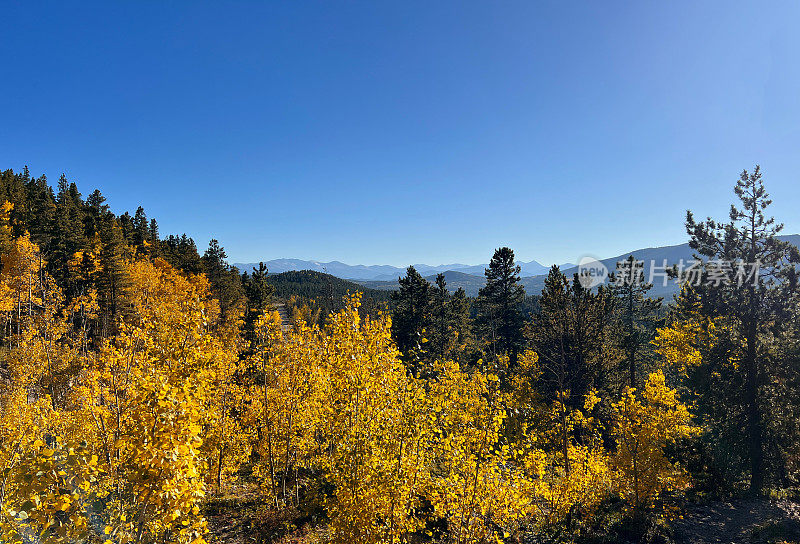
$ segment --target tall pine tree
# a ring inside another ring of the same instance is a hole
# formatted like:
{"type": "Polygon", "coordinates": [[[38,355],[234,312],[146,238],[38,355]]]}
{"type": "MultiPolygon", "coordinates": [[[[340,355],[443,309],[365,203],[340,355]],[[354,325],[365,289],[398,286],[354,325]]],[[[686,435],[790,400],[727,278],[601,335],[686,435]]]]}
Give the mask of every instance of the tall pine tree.
{"type": "MultiPolygon", "coordinates": [[[[736,392],[727,398],[741,398],[741,413],[731,412],[727,423],[734,423],[738,415],[744,419],[744,435],[743,453],[749,467],[751,492],[758,493],[764,488],[767,475],[767,453],[771,446],[769,438],[780,440],[769,429],[776,423],[777,415],[770,410],[775,391],[783,386],[784,380],[779,376],[775,348],[788,325],[783,320],[788,311],[787,304],[796,300],[795,265],[799,261],[796,248],[776,237],[784,227],[764,215],[771,202],[763,183],[760,167],[756,166],[752,172],[743,171],[733,190],[740,203],[732,205],[727,222],[717,222],[710,218],[700,222],[696,221],[691,212],[687,212],[686,228],[690,238],[690,246],[702,257],[709,259],[704,280],[692,288],[696,295],[686,294],[694,297],[705,315],[718,319],[725,325],[717,330],[729,349],[719,355],[724,359],[714,364],[715,371],[729,373],[718,386],[735,388],[736,392]],[[708,282],[712,269],[733,262],[728,282],[708,282]]],[[[729,430],[732,441],[736,440],[738,425],[729,430]]],[[[708,394],[715,395],[721,392],[712,390],[708,394]]]]}
{"type": "Polygon", "coordinates": [[[392,322],[392,333],[398,347],[408,362],[419,361],[425,348],[423,345],[424,333],[430,322],[430,306],[432,291],[431,284],[412,266],[408,266],[405,277],[399,278],[399,290],[390,294],[393,307],[392,322]]]}
{"type": "Polygon", "coordinates": [[[202,258],[203,269],[211,285],[214,294],[220,302],[220,307],[224,315],[242,300],[244,293],[241,276],[236,268],[228,264],[226,252],[216,239],[212,239],[202,258]]]}
{"type": "Polygon", "coordinates": [[[496,250],[489,264],[489,268],[485,269],[486,285],[479,290],[477,323],[484,344],[492,358],[505,354],[509,355],[513,364],[522,346],[522,329],[524,321],[522,307],[525,296],[524,287],[519,284],[521,267],[515,264],[513,251],[506,246],[496,250]]]}
{"type": "Polygon", "coordinates": [[[661,317],[662,298],[652,298],[647,295],[653,285],[645,281],[643,263],[630,255],[627,260],[617,263],[617,269],[612,276],[612,292],[615,296],[620,338],[619,336],[620,347],[624,353],[629,386],[638,389],[646,373],[646,369],[653,357],[651,342],[655,336],[657,328],[663,321],[661,317]]]}

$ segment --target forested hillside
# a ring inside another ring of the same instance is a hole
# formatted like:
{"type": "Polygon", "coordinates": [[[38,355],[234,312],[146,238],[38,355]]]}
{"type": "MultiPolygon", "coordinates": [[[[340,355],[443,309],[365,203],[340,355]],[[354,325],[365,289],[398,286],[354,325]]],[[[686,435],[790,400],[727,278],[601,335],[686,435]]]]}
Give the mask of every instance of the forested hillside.
{"type": "Polygon", "coordinates": [[[361,293],[361,304],[359,309],[363,315],[374,315],[388,311],[389,292],[365,288],[361,285],[327,274],[306,270],[285,272],[267,276],[266,282],[273,290],[274,299],[285,301],[295,318],[302,318],[311,323],[320,323],[331,313],[344,309],[347,300],[356,293],[361,293]]]}
{"type": "Polygon", "coordinates": [[[227,264],[225,251],[216,240],[211,240],[206,251],[201,256],[194,241],[185,234],[161,237],[156,218],[149,219],[141,206],[131,215],[128,211],[118,216],[113,213],[101,192],[97,188],[84,198],[75,184],[70,182],[62,174],[53,190],[45,175],[33,178],[26,167],[23,172],[3,171],[0,175],[0,197],[9,203],[6,209],[9,237],[19,237],[26,232],[43,253],[46,270],[63,289],[69,299],[86,292],[89,287],[96,288],[100,313],[97,321],[91,323],[93,335],[107,336],[113,328],[115,318],[120,315],[119,297],[129,285],[123,268],[126,261],[138,258],[162,259],[179,271],[195,274],[205,273],[222,307],[226,311],[242,298],[246,287],[236,269],[227,264]]]}
{"type": "MultiPolygon", "coordinates": [[[[512,248],[496,249],[476,297],[449,288],[443,273],[429,281],[411,266],[389,297],[378,291],[352,292],[353,284],[314,271],[270,275],[263,264],[240,275],[215,239],[201,256],[189,236],[160,236],[157,223],[143,211],[114,215],[98,190],[85,197],[62,176],[54,191],[45,178],[5,170],[0,177],[0,357],[0,541],[11,543],[192,543],[216,541],[375,543],[620,542],[670,542],[675,522],[698,501],[732,497],[796,499],[800,488],[800,256],[796,247],[778,238],[780,227],[769,218],[769,200],[759,168],[743,172],[734,186],[734,205],[728,222],[698,221],[688,212],[685,224],[691,249],[706,259],[701,268],[674,272],[686,281],[672,307],[653,297],[634,258],[605,285],[593,290],[553,266],[537,299],[526,295],[512,248]],[[288,324],[273,310],[277,299],[285,299],[292,312],[288,324]]],[[[773,542],[800,538],[789,524],[758,533],[773,542]]]]}

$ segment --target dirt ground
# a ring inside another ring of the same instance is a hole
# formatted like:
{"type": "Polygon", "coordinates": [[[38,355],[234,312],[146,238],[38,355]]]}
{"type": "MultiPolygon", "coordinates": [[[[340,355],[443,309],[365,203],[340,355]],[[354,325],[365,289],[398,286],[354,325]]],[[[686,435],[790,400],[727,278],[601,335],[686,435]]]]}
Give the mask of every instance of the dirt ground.
{"type": "Polygon", "coordinates": [[[675,521],[674,525],[676,541],[682,544],[748,544],[787,543],[800,544],[800,503],[784,500],[775,501],[757,500],[738,500],[740,501],[710,503],[706,505],[690,505],[684,513],[683,518],[675,521]]]}
{"type": "MultiPolygon", "coordinates": [[[[689,503],[683,511],[682,517],[673,521],[675,542],[679,544],[800,544],[800,503],[787,500],[770,501],[764,500],[736,500],[728,502],[714,502],[701,505],[689,503]]],[[[264,544],[268,543],[297,544],[308,542],[314,529],[307,525],[298,527],[286,519],[273,518],[261,506],[261,499],[248,493],[231,501],[222,501],[206,512],[210,531],[208,542],[230,544],[264,544]]]]}

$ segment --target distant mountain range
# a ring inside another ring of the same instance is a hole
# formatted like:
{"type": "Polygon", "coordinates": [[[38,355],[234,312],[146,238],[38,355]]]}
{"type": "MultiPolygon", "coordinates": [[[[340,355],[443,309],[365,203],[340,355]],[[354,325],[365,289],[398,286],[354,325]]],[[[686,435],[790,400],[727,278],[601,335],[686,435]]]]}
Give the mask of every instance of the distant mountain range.
{"type": "MultiPolygon", "coordinates": [[[[351,280],[370,289],[393,290],[398,288],[397,279],[405,274],[405,269],[386,265],[349,265],[336,261],[325,263],[292,259],[277,259],[266,263],[270,273],[277,273],[294,270],[313,270],[327,273],[340,278],[351,280]]],[[[415,264],[415,268],[432,283],[439,272],[444,273],[448,288],[451,292],[463,287],[468,296],[476,296],[485,282],[484,271],[488,264],[476,265],[455,264],[434,266],[415,264]]],[[[625,259],[632,254],[636,260],[644,261],[644,274],[647,281],[650,277],[651,262],[659,267],[666,261],[667,266],[678,264],[682,259],[685,263],[693,259],[693,252],[686,243],[678,245],[638,249],[612,257],[600,260],[610,272],[615,270],[617,262],[625,259]]],[[[544,287],[544,280],[550,268],[535,261],[519,263],[522,269],[521,276],[521,283],[525,288],[527,294],[538,295],[544,287]]],[[[656,274],[653,288],[650,292],[650,296],[662,296],[668,299],[679,291],[679,286],[673,281],[668,281],[665,287],[656,274]]],[[[577,265],[570,263],[566,263],[558,267],[570,278],[578,271],[577,265]]],[[[778,237],[800,247],[800,235],[795,234],[778,237]]],[[[235,265],[242,271],[249,271],[258,264],[248,263],[235,265]]]]}
{"type": "MultiPolygon", "coordinates": [[[[343,279],[354,280],[383,281],[391,281],[396,282],[398,278],[406,275],[406,268],[397,267],[388,265],[349,265],[338,261],[324,262],[295,259],[276,259],[264,262],[270,274],[276,274],[291,271],[309,270],[326,273],[343,279]]],[[[489,264],[470,265],[455,263],[435,266],[424,264],[413,264],[418,272],[424,276],[450,271],[482,277],[489,264]]],[[[534,260],[529,262],[519,262],[522,277],[530,277],[547,273],[549,267],[541,264],[534,260]]],[[[251,272],[253,268],[258,266],[258,263],[233,263],[242,272],[251,272]]],[[[561,267],[573,267],[573,263],[564,263],[561,267]]]]}

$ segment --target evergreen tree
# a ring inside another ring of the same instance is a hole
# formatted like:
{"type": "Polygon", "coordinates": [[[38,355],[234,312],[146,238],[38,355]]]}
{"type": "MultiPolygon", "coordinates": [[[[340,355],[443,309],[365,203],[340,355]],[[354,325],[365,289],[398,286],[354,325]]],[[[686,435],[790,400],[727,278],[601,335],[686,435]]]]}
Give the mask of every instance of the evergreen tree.
{"type": "Polygon", "coordinates": [[[99,190],[94,190],[86,199],[84,206],[85,213],[84,216],[84,234],[88,239],[99,233],[101,220],[104,215],[109,212],[109,208],[104,197],[99,190]]]}
{"type": "MultiPolygon", "coordinates": [[[[531,383],[538,383],[540,397],[555,406],[560,428],[558,439],[566,472],[570,473],[569,449],[573,438],[568,421],[569,413],[582,407],[587,394],[594,388],[605,389],[608,384],[601,382],[605,376],[603,365],[608,363],[607,355],[604,351],[612,306],[608,292],[602,288],[595,293],[583,286],[575,273],[572,283],[554,264],[545,280],[545,285],[539,301],[540,309],[529,324],[526,331],[531,346],[538,356],[538,364],[542,376],[527,376],[531,383]]],[[[574,433],[580,433],[580,429],[575,429],[574,433]]]]}
{"type": "Polygon", "coordinates": [[[161,257],[161,242],[159,232],[158,224],[155,218],[151,218],[149,226],[149,237],[150,253],[151,257],[161,257]]]}
{"type": "Polygon", "coordinates": [[[244,322],[245,333],[246,337],[251,343],[256,341],[255,328],[256,321],[271,307],[272,298],[275,292],[275,286],[269,283],[268,278],[268,271],[266,265],[261,261],[257,267],[253,267],[251,275],[246,272],[242,273],[242,282],[247,302],[247,311],[245,315],[244,322]]]}
{"type": "MultiPolygon", "coordinates": [[[[785,317],[790,310],[787,305],[796,301],[796,264],[799,260],[796,248],[776,237],[783,227],[764,214],[771,202],[763,184],[760,167],[756,166],[753,172],[743,171],[734,188],[740,205],[732,205],[727,223],[719,223],[710,218],[697,223],[691,212],[687,212],[686,228],[690,238],[690,245],[700,256],[708,258],[704,279],[684,294],[684,298],[691,297],[704,315],[721,320],[725,327],[719,327],[720,343],[728,348],[714,361],[708,361],[714,372],[727,374],[708,394],[720,396],[722,388],[733,388],[727,399],[739,398],[745,426],[743,454],[749,466],[751,492],[758,493],[764,486],[767,473],[766,459],[770,434],[778,440],[769,428],[775,425],[779,414],[771,412],[776,390],[786,387],[787,382],[779,376],[775,350],[787,330],[785,317]],[[726,263],[734,263],[728,282],[709,281],[716,267],[715,277],[726,263]]],[[[741,433],[736,421],[736,411],[728,414],[726,423],[735,427],[728,429],[730,441],[734,442],[741,433]]],[[[707,407],[717,401],[712,397],[703,403],[707,407]]]]}
{"type": "Polygon", "coordinates": [[[9,213],[9,221],[8,225],[11,230],[11,234],[16,237],[22,235],[26,229],[24,227],[24,218],[26,210],[28,206],[26,185],[30,182],[30,177],[27,169],[22,173],[14,173],[11,169],[0,172],[0,191],[2,191],[2,195],[0,195],[0,204],[7,201],[14,207],[9,213]]]}
{"type": "Polygon", "coordinates": [[[625,359],[630,387],[638,389],[642,379],[646,376],[645,368],[653,357],[651,342],[655,336],[657,328],[662,322],[661,316],[662,298],[649,298],[647,294],[653,285],[644,281],[643,263],[630,255],[627,260],[617,263],[617,270],[612,276],[612,291],[615,297],[620,329],[620,346],[625,354],[625,359]]]}
{"type": "Polygon", "coordinates": [[[430,289],[429,309],[429,321],[428,342],[430,358],[441,361],[448,360],[467,362],[475,347],[471,329],[472,321],[470,314],[470,303],[463,288],[459,288],[452,294],[448,291],[444,273],[439,273],[436,278],[435,286],[430,289]]]}
{"type": "Polygon", "coordinates": [[[185,272],[196,274],[202,273],[203,269],[203,263],[193,239],[189,237],[184,233],[182,236],[170,235],[160,245],[164,259],[176,268],[185,272]]]}
{"type": "Polygon", "coordinates": [[[128,284],[124,262],[127,252],[127,246],[121,229],[111,212],[107,212],[100,218],[99,235],[101,243],[100,262],[100,271],[98,285],[99,302],[101,309],[103,335],[111,333],[114,320],[120,311],[119,302],[128,284]]]}
{"type": "Polygon", "coordinates": [[[604,353],[613,305],[607,290],[602,289],[595,293],[581,285],[577,273],[571,283],[557,266],[553,266],[545,280],[545,285],[539,300],[540,310],[528,325],[526,332],[531,346],[539,356],[539,364],[544,371],[541,378],[543,397],[552,400],[556,394],[568,394],[567,405],[573,403],[575,407],[582,402],[585,395],[593,387],[601,388],[606,384],[598,383],[604,373],[603,365],[608,363],[608,356],[604,353]]]}
{"type": "Polygon", "coordinates": [[[431,353],[435,359],[442,361],[449,358],[456,339],[454,328],[454,316],[451,310],[451,298],[446,286],[445,274],[438,273],[435,282],[436,287],[431,290],[430,304],[431,308],[431,326],[430,337],[431,353]]]}
{"type": "Polygon", "coordinates": [[[203,270],[208,278],[214,294],[220,302],[220,307],[224,314],[231,310],[235,305],[241,301],[244,294],[241,277],[237,269],[226,262],[227,255],[224,249],[216,239],[212,239],[202,258],[203,270]]]}
{"type": "Polygon", "coordinates": [[[70,277],[68,263],[76,252],[87,247],[87,242],[84,231],[84,222],[81,196],[74,184],[69,184],[64,174],[59,177],[58,192],[55,204],[55,211],[50,229],[49,244],[46,249],[46,255],[50,272],[57,281],[67,287],[67,294],[72,295],[73,286],[70,277]]]}
{"type": "Polygon", "coordinates": [[[26,184],[26,207],[22,214],[22,224],[27,227],[33,241],[46,253],[50,251],[56,208],[55,198],[52,189],[48,183],[46,176],[42,175],[38,178],[33,179],[26,184]]]}
{"type": "Polygon", "coordinates": [[[784,284],[786,296],[785,312],[781,317],[781,322],[786,328],[780,331],[776,355],[772,361],[774,375],[769,384],[770,394],[762,399],[765,408],[771,416],[768,421],[767,430],[770,441],[776,480],[780,487],[787,488],[797,485],[797,471],[792,469],[800,463],[800,296],[798,293],[797,282],[787,278],[784,284]]]}
{"type": "Polygon", "coordinates": [[[398,347],[408,362],[419,361],[423,347],[424,333],[430,321],[431,284],[421,276],[413,266],[408,266],[405,277],[399,278],[399,290],[392,293],[391,298],[393,307],[392,322],[392,333],[398,347]]]}
{"type": "Polygon", "coordinates": [[[514,253],[509,247],[503,247],[496,250],[485,272],[486,284],[479,292],[477,321],[482,337],[483,343],[488,346],[489,353],[494,357],[505,354],[509,355],[513,364],[522,345],[522,329],[524,320],[521,308],[525,297],[524,287],[519,284],[521,267],[514,263],[514,253]]]}
{"type": "Polygon", "coordinates": [[[125,243],[130,246],[135,246],[135,237],[134,232],[133,219],[127,211],[117,218],[117,221],[122,233],[125,243]]]}
{"type": "Polygon", "coordinates": [[[150,243],[150,234],[149,225],[146,214],[142,206],[139,206],[136,211],[132,222],[133,232],[133,242],[137,249],[142,250],[145,246],[145,242],[150,243]]]}
{"type": "Polygon", "coordinates": [[[473,320],[471,314],[471,302],[463,288],[458,288],[452,295],[449,304],[452,326],[455,333],[455,344],[451,351],[451,355],[456,361],[463,362],[473,362],[478,358],[475,354],[477,350],[473,328],[473,320]]]}
{"type": "Polygon", "coordinates": [[[259,315],[263,313],[270,306],[270,302],[275,290],[274,286],[268,283],[268,269],[264,263],[260,262],[257,268],[253,268],[252,274],[248,275],[246,272],[243,276],[243,283],[251,311],[259,315]]]}

